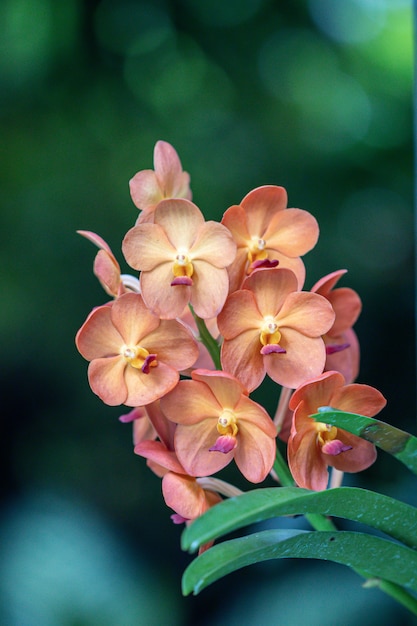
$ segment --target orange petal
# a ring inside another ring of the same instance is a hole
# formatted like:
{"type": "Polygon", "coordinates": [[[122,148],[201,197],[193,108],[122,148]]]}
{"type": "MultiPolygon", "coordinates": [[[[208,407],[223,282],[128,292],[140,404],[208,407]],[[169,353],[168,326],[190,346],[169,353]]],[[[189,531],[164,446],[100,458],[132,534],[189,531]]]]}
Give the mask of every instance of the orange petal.
{"type": "Polygon", "coordinates": [[[253,423],[242,419],[239,423],[238,445],[235,451],[235,461],[239,469],[248,481],[258,483],[264,480],[271,470],[275,459],[276,451],[276,442],[274,436],[272,437],[267,434],[253,423]]]}
{"type": "Polygon", "coordinates": [[[202,260],[195,260],[194,265],[193,284],[190,290],[190,301],[196,314],[203,319],[208,319],[217,316],[223,307],[228,294],[229,284],[228,274],[226,269],[220,269],[202,260]]]}
{"type": "Polygon", "coordinates": [[[130,229],[125,236],[122,245],[122,250],[127,262],[132,268],[143,271],[150,271],[162,263],[173,263],[176,252],[168,238],[162,227],[157,224],[149,223],[141,223],[130,229]]]}
{"type": "Polygon", "coordinates": [[[289,294],[276,319],[280,329],[288,328],[292,328],[309,337],[317,337],[325,334],[331,327],[335,318],[335,314],[328,300],[321,296],[308,292],[294,292],[289,294]]]}
{"type": "Polygon", "coordinates": [[[200,259],[209,263],[217,268],[224,268],[231,264],[235,257],[236,253],[236,245],[229,230],[223,225],[213,221],[208,221],[201,226],[198,235],[192,247],[192,261],[200,259]]]}
{"type": "Polygon", "coordinates": [[[76,345],[78,350],[85,359],[90,360],[102,357],[120,355],[120,350],[124,343],[124,339],[114,326],[111,317],[111,306],[104,305],[93,310],[89,315],[87,319],[79,330],[76,336],[76,345]]]}
{"type": "Polygon", "coordinates": [[[264,236],[269,248],[275,249],[287,257],[298,257],[304,255],[316,245],[319,234],[319,229],[317,221],[312,214],[307,211],[300,209],[291,208],[276,214],[269,224],[264,236]]]}
{"type": "Polygon", "coordinates": [[[126,293],[115,300],[111,310],[111,318],[115,327],[120,333],[123,338],[125,343],[130,346],[135,346],[140,343],[141,339],[157,328],[160,324],[160,320],[148,310],[140,294],[130,293],[126,293]]]}
{"type": "Polygon", "coordinates": [[[225,340],[233,339],[242,333],[251,330],[259,339],[259,333],[263,322],[263,318],[257,305],[254,294],[248,290],[239,290],[228,297],[222,310],[219,314],[217,318],[218,327],[221,334],[225,340]]]}
{"type": "Polygon", "coordinates": [[[153,208],[163,197],[163,193],[156,175],[153,170],[147,169],[149,170],[142,170],[136,173],[129,182],[130,192],[133,202],[138,209],[143,210],[153,208]]]}
{"type": "Polygon", "coordinates": [[[287,195],[286,190],[282,187],[269,185],[265,185],[257,188],[249,192],[242,200],[241,205],[245,210],[247,217],[248,231],[253,235],[262,237],[269,225],[271,218],[274,213],[284,211],[287,205],[287,195]]]}
{"type": "Polygon", "coordinates": [[[248,289],[254,293],[257,306],[262,316],[271,315],[275,317],[280,310],[284,305],[289,294],[297,290],[297,280],[295,274],[287,269],[274,268],[272,269],[259,269],[252,273],[245,281],[243,285],[243,289],[248,289]]]}
{"type": "Polygon", "coordinates": [[[260,352],[261,347],[258,331],[249,330],[228,341],[224,341],[221,350],[221,358],[222,368],[232,374],[240,381],[244,388],[251,392],[259,386],[265,377],[265,369],[264,358],[260,352]]]}
{"type": "Polygon", "coordinates": [[[180,371],[192,366],[198,357],[199,353],[197,343],[188,329],[179,322],[175,320],[161,320],[159,327],[142,339],[141,344],[149,353],[157,353],[157,359],[180,371]]]}
{"type": "Polygon", "coordinates": [[[197,380],[182,380],[173,391],[161,399],[161,408],[166,417],[174,422],[181,424],[195,424],[202,420],[210,419],[214,420],[214,429],[217,433],[215,425],[222,412],[222,407],[216,399],[208,385],[197,380]]]}
{"type": "Polygon", "coordinates": [[[125,380],[128,393],[126,400],[123,402],[128,406],[139,406],[146,405],[160,398],[173,389],[176,385],[179,379],[179,375],[177,371],[160,361],[158,361],[158,366],[150,368],[149,374],[146,374],[139,370],[130,366],[125,369],[125,380]]]}
{"type": "Polygon", "coordinates": [[[141,289],[144,301],[151,311],[157,316],[163,319],[172,319],[180,317],[185,307],[188,303],[190,299],[192,287],[187,285],[175,285],[171,286],[173,276],[171,263],[165,263],[148,272],[142,272],[140,278],[141,289]]]}
{"type": "Polygon", "coordinates": [[[190,250],[195,241],[200,229],[205,223],[204,217],[200,210],[195,204],[188,200],[184,199],[167,199],[160,202],[155,210],[154,220],[164,231],[174,249],[183,248],[190,250]]]}
{"type": "Polygon", "coordinates": [[[91,388],[95,394],[99,396],[104,403],[111,406],[117,406],[126,402],[128,391],[124,376],[127,365],[123,357],[119,356],[95,359],[89,364],[88,373],[88,377],[91,388]]]}
{"type": "Polygon", "coordinates": [[[206,419],[190,425],[179,424],[177,427],[174,440],[178,458],[189,475],[196,476],[210,476],[226,466],[233,458],[234,451],[225,454],[221,452],[210,451],[217,439],[218,433],[216,428],[217,418],[212,419],[206,419]]]}
{"type": "Polygon", "coordinates": [[[184,470],[178,460],[174,451],[169,451],[161,441],[146,440],[148,441],[142,441],[135,446],[134,450],[135,454],[139,455],[156,463],[162,467],[177,473],[184,474],[184,470]]]}
{"type": "Polygon", "coordinates": [[[193,380],[202,382],[206,384],[221,407],[225,407],[234,408],[240,400],[242,396],[243,388],[241,384],[238,380],[228,373],[223,371],[213,371],[200,369],[192,371],[192,376],[193,380]]]}
{"type": "Polygon", "coordinates": [[[306,380],[317,376],[322,373],[326,358],[324,342],[321,337],[315,338],[308,337],[290,328],[286,328],[282,333],[280,344],[287,352],[284,354],[275,353],[263,356],[265,369],[267,373],[274,381],[283,386],[291,388],[296,388],[306,380]]]}
{"type": "Polygon", "coordinates": [[[162,483],[162,490],[164,499],[166,504],[177,513],[187,520],[191,520],[195,519],[204,513],[209,508],[204,490],[194,478],[170,472],[164,476],[162,483]]]}

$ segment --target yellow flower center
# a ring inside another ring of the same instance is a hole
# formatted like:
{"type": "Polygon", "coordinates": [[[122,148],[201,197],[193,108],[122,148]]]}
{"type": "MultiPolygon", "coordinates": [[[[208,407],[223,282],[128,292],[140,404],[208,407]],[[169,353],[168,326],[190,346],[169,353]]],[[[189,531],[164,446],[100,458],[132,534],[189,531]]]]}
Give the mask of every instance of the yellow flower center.
{"type": "Polygon", "coordinates": [[[262,238],[257,236],[252,236],[248,246],[248,257],[249,265],[259,260],[263,260],[268,258],[268,254],[265,249],[266,245],[266,241],[262,238]]]}
{"type": "Polygon", "coordinates": [[[139,346],[123,346],[121,353],[129,365],[137,369],[141,369],[144,373],[148,373],[148,368],[157,366],[156,355],[150,354],[148,350],[139,346]]]}
{"type": "Polygon", "coordinates": [[[238,432],[237,419],[234,413],[231,409],[224,409],[221,415],[219,416],[217,424],[217,430],[220,435],[226,435],[235,437],[238,432]]]}
{"type": "Polygon", "coordinates": [[[317,433],[317,441],[321,447],[322,446],[329,441],[336,439],[337,435],[337,428],[333,425],[317,422],[315,425],[317,433]]]}
{"type": "Polygon", "coordinates": [[[178,250],[174,261],[172,270],[175,277],[180,277],[185,276],[189,278],[193,275],[194,268],[190,259],[188,252],[184,250],[178,250]]]}
{"type": "Polygon", "coordinates": [[[281,334],[278,328],[277,324],[272,316],[267,316],[264,318],[264,322],[261,328],[260,337],[260,341],[263,346],[270,344],[279,344],[281,338],[281,334]]]}

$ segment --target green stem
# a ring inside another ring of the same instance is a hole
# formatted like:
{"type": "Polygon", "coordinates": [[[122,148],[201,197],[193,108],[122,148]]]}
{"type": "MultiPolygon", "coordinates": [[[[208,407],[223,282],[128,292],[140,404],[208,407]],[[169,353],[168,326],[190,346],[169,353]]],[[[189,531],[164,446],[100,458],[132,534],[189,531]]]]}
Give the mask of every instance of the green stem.
{"type": "Polygon", "coordinates": [[[196,315],[191,305],[189,305],[192,314],[196,323],[199,334],[199,339],[207,349],[213,361],[216,370],[222,370],[220,358],[220,347],[217,341],[211,334],[207,328],[205,321],[203,319],[196,315]]]}
{"type": "MultiPolygon", "coordinates": [[[[367,579],[363,587],[377,587],[411,612],[417,616],[417,599],[406,591],[403,587],[389,581],[382,579],[367,579]]],[[[294,486],[294,481],[287,464],[277,447],[276,457],[273,468],[279,479],[282,486],[294,486]]],[[[334,524],[331,519],[319,514],[305,514],[305,517],[314,529],[320,531],[337,531],[337,527],[334,524]]],[[[365,579],[367,576],[358,570],[353,570],[365,579]]]]}

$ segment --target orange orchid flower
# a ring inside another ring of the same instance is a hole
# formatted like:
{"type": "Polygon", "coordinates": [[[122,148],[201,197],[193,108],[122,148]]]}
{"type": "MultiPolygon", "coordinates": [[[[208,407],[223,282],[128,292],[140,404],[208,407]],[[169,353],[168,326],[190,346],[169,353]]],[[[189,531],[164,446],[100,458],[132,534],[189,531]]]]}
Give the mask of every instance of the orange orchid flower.
{"type": "Polygon", "coordinates": [[[168,420],[162,411],[159,400],[141,408],[147,417],[149,423],[153,426],[156,436],[148,439],[143,438],[135,442],[135,453],[147,459],[147,464],[156,475],[162,478],[162,491],[165,502],[176,513],[171,517],[175,523],[188,522],[200,516],[209,508],[221,500],[220,496],[212,490],[206,490],[198,482],[196,478],[188,475],[178,460],[174,448],[174,436],[176,425],[172,421],[168,420]],[[155,441],[156,437],[160,439],[155,441]]]}
{"type": "Polygon", "coordinates": [[[296,208],[287,208],[287,193],[283,187],[269,185],[259,187],[249,192],[238,205],[231,206],[224,214],[222,222],[230,230],[237,245],[236,259],[228,269],[230,280],[230,292],[240,289],[245,278],[255,269],[263,266],[267,267],[279,264],[281,268],[291,269],[296,275],[299,289],[303,287],[305,276],[305,267],[300,257],[313,248],[317,242],[319,231],[316,219],[307,211],[296,208]]]}
{"type": "Polygon", "coordinates": [[[292,395],[289,406],[294,411],[292,426],[287,449],[289,466],[296,483],[301,487],[318,491],[326,489],[328,482],[328,465],[344,472],[359,472],[370,466],[376,460],[376,450],[374,445],[367,441],[334,426],[312,420],[309,416],[318,412],[319,408],[324,406],[372,417],[378,413],[386,404],[386,400],[378,390],[367,385],[354,383],[346,385],[341,373],[334,371],[324,373],[300,386],[292,395]]]}
{"type": "Polygon", "coordinates": [[[312,287],[311,291],[319,294],[329,300],[335,312],[336,317],[333,326],[323,337],[326,347],[326,370],[335,370],[341,372],[347,382],[353,382],[359,374],[360,351],[358,339],[352,327],[360,314],[362,306],[361,300],[356,291],[347,287],[333,289],[339,279],[348,271],[343,269],[326,275],[312,287]]]}
{"type": "Polygon", "coordinates": [[[219,329],[224,339],[221,351],[221,360],[223,369],[236,376],[249,391],[256,389],[267,374],[276,382],[286,387],[295,388],[308,379],[322,373],[326,359],[325,348],[322,336],[332,326],[335,315],[330,303],[320,295],[309,292],[297,291],[297,278],[290,269],[271,268],[255,270],[245,281],[242,289],[230,294],[217,320],[219,329]]]}
{"type": "Polygon", "coordinates": [[[271,419],[263,408],[248,397],[247,393],[237,379],[225,372],[199,369],[192,372],[192,380],[182,380],[174,390],[161,399],[161,407],[166,417],[177,424],[174,441],[177,458],[190,476],[209,476],[223,468],[234,458],[239,469],[248,481],[255,483],[263,481],[270,471],[275,460],[276,444],[276,430],[271,419]]]}
{"type": "Polygon", "coordinates": [[[184,199],[162,200],[154,210],[154,223],[139,223],[127,232],[122,245],[124,255],[130,266],[141,271],[140,278],[141,293],[146,304],[155,314],[164,319],[171,319],[181,316],[186,305],[190,302],[196,314],[203,319],[216,317],[227,297],[229,281],[226,267],[233,261],[236,251],[236,246],[228,229],[224,226],[213,221],[206,221],[198,207],[190,201],[184,199]]]}
{"type": "Polygon", "coordinates": [[[189,174],[182,169],[181,162],[176,151],[171,144],[164,141],[159,141],[155,144],[154,151],[154,170],[140,170],[129,182],[131,196],[134,203],[142,212],[139,218],[138,222],[148,221],[152,221],[153,212],[156,206],[161,200],[169,198],[185,198],[191,200],[192,196],[189,184],[190,180],[189,174]]]}
{"type": "Polygon", "coordinates": [[[181,323],[174,320],[160,320],[147,309],[140,294],[128,293],[121,296],[111,303],[94,309],[78,332],[76,338],[76,345],[83,357],[89,361],[88,375],[91,388],[106,404],[113,406],[123,404],[134,407],[149,404],[171,390],[179,381],[179,371],[192,366],[198,356],[198,349],[195,341],[191,334],[181,323]]]}

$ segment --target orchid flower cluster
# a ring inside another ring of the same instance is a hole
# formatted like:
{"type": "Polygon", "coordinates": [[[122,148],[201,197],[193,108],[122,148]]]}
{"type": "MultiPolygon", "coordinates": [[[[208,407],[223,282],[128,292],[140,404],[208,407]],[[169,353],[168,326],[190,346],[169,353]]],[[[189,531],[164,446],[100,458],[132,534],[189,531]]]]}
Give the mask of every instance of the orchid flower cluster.
{"type": "MultiPolygon", "coordinates": [[[[92,390],[106,405],[130,407],[119,419],[133,425],[134,453],[145,458],[150,469],[162,479],[162,494],[175,523],[192,524],[209,509],[216,509],[224,499],[243,497],[240,489],[215,475],[233,461],[247,482],[260,484],[270,475],[277,486],[320,492],[341,484],[343,472],[360,472],[376,461],[375,443],[326,421],[326,411],[333,410],[373,418],[387,402],[376,388],[355,382],[359,369],[359,343],[353,327],[361,311],[361,299],[353,289],[337,285],[347,270],[339,269],[323,277],[309,290],[304,289],[306,271],[302,257],[316,245],[320,231],[316,219],[304,209],[288,208],[285,188],[269,184],[249,191],[240,203],[227,208],[220,223],[206,219],[192,199],[189,174],[183,170],[177,151],[168,143],[159,140],[154,147],[154,170],[141,170],[129,181],[132,200],[141,213],[124,238],[121,249],[133,275],[122,274],[119,263],[107,243],[94,232],[78,231],[99,248],[93,270],[110,300],[92,310],[76,335],[76,346],[88,363],[88,379],[92,390]],[[267,376],[277,384],[276,413],[272,416],[250,397],[267,376]],[[286,444],[288,466],[281,455],[276,437],[286,444]],[[320,410],[323,420],[312,419],[320,410]]],[[[200,552],[213,550],[209,541],[200,545],[200,552]]]]}

